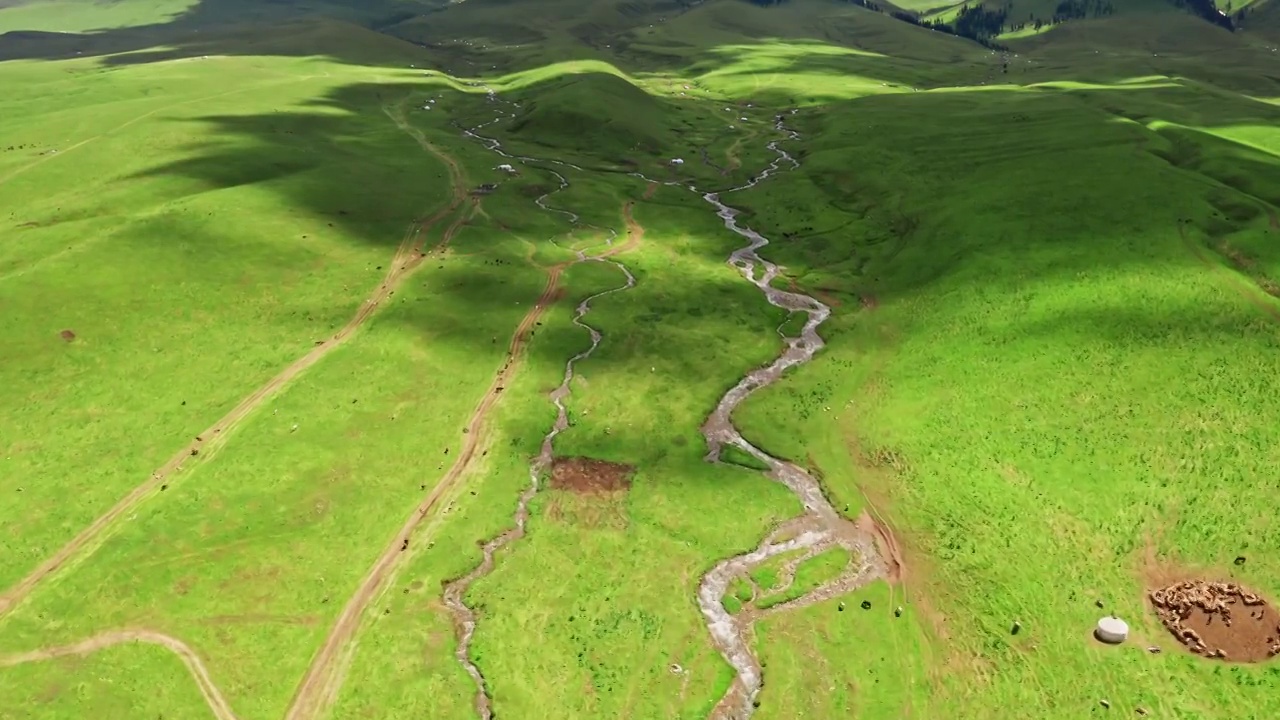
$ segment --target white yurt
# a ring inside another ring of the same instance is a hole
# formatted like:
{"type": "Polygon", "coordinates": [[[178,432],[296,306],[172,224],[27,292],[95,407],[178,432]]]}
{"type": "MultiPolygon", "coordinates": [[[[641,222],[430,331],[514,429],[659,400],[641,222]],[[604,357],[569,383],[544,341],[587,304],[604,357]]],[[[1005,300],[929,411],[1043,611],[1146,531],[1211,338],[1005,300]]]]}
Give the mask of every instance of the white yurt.
{"type": "Polygon", "coordinates": [[[1104,643],[1113,644],[1119,644],[1124,642],[1128,638],[1129,628],[1126,622],[1116,617],[1108,616],[1099,620],[1094,633],[1096,638],[1104,643]]]}

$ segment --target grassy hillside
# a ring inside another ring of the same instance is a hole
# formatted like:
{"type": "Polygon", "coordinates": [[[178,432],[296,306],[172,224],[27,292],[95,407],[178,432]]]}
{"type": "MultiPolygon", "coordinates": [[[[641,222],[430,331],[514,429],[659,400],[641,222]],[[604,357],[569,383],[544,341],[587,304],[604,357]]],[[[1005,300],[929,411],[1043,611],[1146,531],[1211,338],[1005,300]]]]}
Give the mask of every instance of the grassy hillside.
{"type": "Polygon", "coordinates": [[[671,138],[658,136],[665,126],[662,106],[642,90],[617,75],[601,73],[559,79],[546,84],[527,96],[508,130],[527,142],[600,156],[608,155],[616,147],[622,159],[631,152],[653,155],[670,147],[671,138]]]}
{"type": "Polygon", "coordinates": [[[1273,0],[1262,0],[1251,4],[1239,19],[1240,24],[1243,29],[1252,34],[1256,34],[1267,39],[1273,43],[1280,42],[1280,5],[1273,0]]]}
{"type": "Polygon", "coordinates": [[[103,3],[93,0],[35,0],[7,3],[0,7],[0,33],[18,30],[53,32],[81,32],[162,23],[175,19],[197,4],[200,0],[155,0],[128,2],[103,3]]]}
{"type": "MultiPolygon", "coordinates": [[[[1171,572],[1240,579],[1272,600],[1280,596],[1276,431],[1280,409],[1270,398],[1280,306],[1280,92],[1267,0],[1232,34],[1161,3],[1135,3],[1012,40],[1009,54],[837,0],[797,0],[770,8],[733,0],[700,3],[472,0],[438,11],[419,4],[57,1],[0,7],[0,110],[0,494],[0,706],[33,718],[215,715],[220,718],[475,717],[473,680],[456,660],[457,634],[441,588],[481,562],[480,543],[507,530],[556,410],[548,395],[593,339],[574,319],[583,301],[635,277],[634,288],[596,297],[583,321],[600,333],[599,347],[576,367],[554,453],[628,465],[628,487],[594,494],[546,486],[530,502],[526,536],[505,547],[464,597],[479,619],[470,650],[499,717],[708,717],[734,676],[713,645],[695,599],[701,574],[802,512],[798,499],[742,455],[712,466],[699,427],[728,387],[777,355],[804,318],[771,305],[724,260],[743,243],[687,185],[738,187],[777,159],[774,142],[798,159],[755,187],[722,197],[773,242],[760,252],[782,267],[774,282],[829,304],[822,352],[743,404],[734,419],[753,444],[811,470],[839,512],[885,517],[905,552],[905,577],[760,617],[752,640],[767,679],[754,717],[989,717],[1028,707],[1040,719],[1143,710],[1151,717],[1276,716],[1275,665],[1223,664],[1182,653],[1144,603],[1147,586],[1171,572]],[[1128,619],[1135,637],[1119,649],[1089,643],[1089,628],[1108,611],[1128,619]],[[460,131],[478,130],[532,161],[508,160],[460,131]]],[[[798,564],[788,586],[782,558],[738,580],[725,606],[737,613],[776,609],[822,585],[850,558],[837,549],[798,564]]]]}
{"type": "Polygon", "coordinates": [[[369,24],[397,22],[435,7],[435,3],[418,0],[375,0],[357,3],[340,0],[279,0],[275,2],[256,2],[252,0],[115,0],[107,3],[97,0],[15,0],[0,4],[0,31],[90,32],[129,28],[158,29],[163,26],[188,31],[205,29],[215,25],[238,25],[291,18],[322,16],[369,24]]]}

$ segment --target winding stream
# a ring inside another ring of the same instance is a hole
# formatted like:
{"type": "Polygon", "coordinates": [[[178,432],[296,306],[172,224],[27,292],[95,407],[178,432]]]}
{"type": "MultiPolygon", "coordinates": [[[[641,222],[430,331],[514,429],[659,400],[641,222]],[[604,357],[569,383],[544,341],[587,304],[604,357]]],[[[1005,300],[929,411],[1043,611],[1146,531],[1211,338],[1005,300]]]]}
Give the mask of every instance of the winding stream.
{"type": "MultiPolygon", "coordinates": [[[[874,530],[841,516],[828,501],[816,479],[798,466],[769,455],[746,440],[732,422],[732,412],[753,393],[775,382],[788,369],[808,362],[825,344],[816,329],[829,318],[832,309],[811,296],[772,287],[771,282],[779,273],[780,267],[760,257],[756,251],[770,243],[763,235],[737,222],[739,211],[722,202],[721,196],[751,188],[786,166],[797,169],[800,162],[780,147],[780,139],[766,145],[779,156],[765,169],[742,186],[718,192],[700,192],[694,186],[681,185],[701,195],[702,199],[713,206],[727,229],[747,240],[748,244],[732,253],[727,261],[763,293],[770,304],[791,312],[807,313],[807,319],[798,337],[783,337],[786,346],[782,354],[770,364],[750,372],[724,395],[701,429],[710,449],[705,459],[718,464],[723,447],[729,445],[747,453],[768,467],[767,477],[788,487],[802,504],[803,513],[779,526],[750,551],[721,561],[702,576],[696,598],[715,646],[735,671],[735,679],[710,716],[714,720],[745,720],[753,715],[763,683],[762,667],[752,648],[751,630],[755,620],[775,612],[798,608],[844,594],[886,574],[886,564],[878,549],[874,530]],[[763,611],[747,608],[735,614],[726,611],[723,601],[731,583],[778,556],[797,551],[807,558],[837,546],[849,550],[852,560],[838,577],[799,597],[763,611]]],[[[799,139],[799,134],[787,128],[781,114],[774,125],[789,140],[799,139]]]]}
{"type": "MultiPolygon", "coordinates": [[[[539,453],[530,465],[530,484],[518,497],[513,527],[483,544],[483,561],[469,573],[446,584],[443,597],[444,603],[451,613],[459,636],[455,656],[476,685],[475,707],[481,720],[489,720],[493,717],[491,699],[485,678],[471,657],[470,650],[477,623],[476,612],[465,604],[465,597],[473,583],[493,571],[497,551],[525,536],[529,515],[529,504],[539,491],[541,478],[550,470],[554,459],[553,444],[555,438],[569,427],[565,401],[569,394],[576,364],[590,356],[597,348],[603,337],[601,332],[582,320],[590,311],[591,303],[598,298],[634,287],[636,280],[627,267],[618,261],[587,256],[586,250],[574,250],[576,258],[569,266],[583,262],[604,262],[616,266],[625,276],[625,284],[595,294],[585,299],[576,307],[572,322],[590,333],[590,346],[567,360],[562,382],[549,396],[557,411],[557,416],[552,428],[543,439],[539,453]]],[[[546,163],[582,170],[576,166],[563,162],[507,154],[498,140],[479,135],[477,131],[505,118],[500,114],[495,120],[465,131],[465,135],[480,142],[499,156],[526,164],[546,163]]],[[[579,226],[580,216],[570,211],[550,206],[547,201],[550,196],[569,187],[568,179],[557,171],[544,168],[555,176],[561,185],[536,199],[536,204],[545,211],[564,215],[572,226],[579,226]]],[[[605,243],[610,245],[617,234],[616,230],[610,229],[605,243]]],[[[501,102],[491,89],[487,95],[492,102],[501,102]]]]}
{"type": "MultiPolygon", "coordinates": [[[[770,242],[765,236],[737,222],[739,211],[723,202],[722,196],[754,187],[784,167],[798,168],[800,163],[775,140],[766,145],[778,158],[744,185],[719,192],[704,192],[687,183],[656,181],[635,172],[645,180],[689,189],[713,207],[726,228],[748,242],[730,255],[728,261],[776,307],[808,315],[798,337],[783,336],[785,349],[772,363],[752,371],[726,393],[701,428],[709,449],[706,460],[718,464],[724,446],[736,447],[769,467],[766,476],[790,489],[802,505],[802,513],[779,525],[752,550],[720,561],[701,577],[696,600],[715,646],[735,672],[734,680],[711,714],[711,720],[746,720],[753,715],[763,684],[763,669],[752,647],[752,629],[756,619],[837,597],[887,574],[887,566],[877,544],[874,526],[843,517],[827,500],[817,480],[798,465],[771,456],[745,439],[731,420],[736,408],[755,392],[777,381],[787,369],[806,363],[825,345],[817,330],[829,317],[832,309],[813,297],[771,286],[781,269],[756,253],[770,242]],[[761,611],[749,606],[736,613],[727,612],[723,600],[732,582],[781,555],[796,552],[799,556],[788,561],[785,574],[791,577],[802,560],[838,546],[850,552],[851,561],[837,578],[793,599],[761,611]]],[[[591,355],[599,344],[602,334],[582,321],[594,299],[635,286],[635,279],[626,267],[614,261],[588,257],[584,251],[576,251],[577,261],[613,262],[626,276],[626,284],[588,297],[577,308],[572,322],[590,332],[591,345],[566,363],[563,382],[550,396],[557,409],[557,419],[530,468],[530,484],[518,500],[514,527],[483,545],[484,561],[469,574],[446,585],[445,601],[461,631],[457,657],[477,685],[476,709],[483,720],[493,718],[484,677],[468,654],[476,625],[475,613],[462,601],[473,582],[493,569],[495,551],[525,535],[529,503],[538,491],[541,476],[552,467],[554,438],[569,426],[563,401],[569,394],[575,363],[591,355]]],[[[547,163],[582,171],[579,167],[560,161],[507,154],[497,140],[482,136],[477,131],[504,118],[500,115],[496,120],[463,132],[500,156],[526,164],[547,163]]],[[[549,206],[548,197],[570,186],[564,175],[550,168],[561,184],[535,201],[543,210],[564,215],[575,226],[581,220],[574,212],[549,206]]],[[[801,137],[778,115],[774,128],[790,141],[801,137]]],[[[499,102],[492,90],[488,99],[499,102]]]]}

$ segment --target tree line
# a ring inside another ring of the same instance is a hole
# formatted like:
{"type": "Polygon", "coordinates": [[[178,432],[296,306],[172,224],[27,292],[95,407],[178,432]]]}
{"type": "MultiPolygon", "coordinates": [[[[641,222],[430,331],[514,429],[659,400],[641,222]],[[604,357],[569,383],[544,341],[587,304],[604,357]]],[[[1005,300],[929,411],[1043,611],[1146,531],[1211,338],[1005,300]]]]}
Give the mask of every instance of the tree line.
{"type": "MultiPolygon", "coordinates": [[[[1024,22],[1009,22],[1009,13],[1013,5],[1008,2],[1001,7],[993,9],[981,4],[963,5],[952,21],[928,20],[913,12],[894,10],[887,14],[895,19],[928,29],[970,39],[992,49],[1004,51],[1008,48],[995,42],[994,38],[1004,32],[1020,30],[1032,24],[1037,31],[1045,26],[1074,20],[1110,16],[1116,11],[1112,0],[1060,0],[1050,19],[1038,18],[1033,14],[1024,22]]],[[[1231,15],[1219,11],[1214,0],[1165,0],[1175,6],[1190,12],[1207,21],[1231,31],[1235,30],[1231,15]]],[[[876,12],[885,13],[884,8],[871,0],[844,0],[876,12]]],[[[762,7],[782,5],[791,0],[746,0],[762,7]]]]}
{"type": "Polygon", "coordinates": [[[988,48],[1003,51],[1009,49],[992,39],[1001,33],[1008,16],[1007,7],[993,10],[980,5],[971,6],[966,5],[961,8],[954,21],[950,23],[939,20],[926,20],[917,15],[901,11],[895,11],[889,14],[896,19],[928,29],[970,39],[988,48]]]}
{"type": "Polygon", "coordinates": [[[1174,6],[1188,11],[1211,23],[1230,31],[1234,31],[1235,27],[1231,17],[1218,9],[1214,0],[1168,0],[1174,6]]]}

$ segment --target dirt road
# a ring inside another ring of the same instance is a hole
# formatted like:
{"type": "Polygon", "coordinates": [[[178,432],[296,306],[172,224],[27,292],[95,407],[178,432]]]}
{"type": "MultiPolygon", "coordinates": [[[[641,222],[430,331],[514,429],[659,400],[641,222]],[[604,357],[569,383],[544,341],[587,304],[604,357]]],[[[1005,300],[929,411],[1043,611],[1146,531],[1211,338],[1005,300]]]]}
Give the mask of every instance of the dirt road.
{"type": "Polygon", "coordinates": [[[606,259],[622,253],[628,252],[636,248],[644,238],[645,232],[644,228],[634,219],[633,214],[634,201],[626,201],[621,209],[626,229],[626,239],[621,243],[611,246],[604,251],[593,255],[590,259],[606,259]]]}
{"type": "Polygon", "coordinates": [[[44,661],[69,656],[84,656],[112,646],[138,642],[160,646],[176,654],[191,673],[216,720],[238,720],[229,704],[213,682],[205,665],[190,647],[176,638],[157,632],[141,629],[127,629],[104,633],[71,645],[39,650],[0,658],[0,668],[11,667],[28,663],[44,661]]]}
{"type": "MultiPolygon", "coordinates": [[[[443,161],[448,167],[454,192],[450,204],[428,219],[413,224],[402,239],[386,276],[349,322],[332,337],[295,362],[240,403],[221,420],[180,453],[37,570],[0,598],[0,617],[80,551],[101,537],[119,517],[132,509],[201,449],[208,451],[230,429],[278,389],[333,350],[373,315],[378,307],[428,255],[422,248],[427,231],[453,213],[457,214],[433,252],[443,251],[463,224],[479,210],[479,199],[472,199],[471,207],[457,213],[467,199],[465,179],[457,163],[404,121],[403,115],[388,109],[388,115],[423,147],[443,161]]],[[[498,389],[508,382],[532,328],[554,300],[564,266],[550,267],[545,288],[517,328],[509,346],[508,358],[473,412],[461,451],[449,472],[417,508],[365,578],[356,594],[348,603],[298,689],[286,717],[306,717],[324,710],[333,700],[341,679],[341,658],[348,657],[353,648],[350,642],[363,612],[393,570],[412,531],[462,475],[479,445],[482,419],[498,397],[498,389]]],[[[103,634],[72,646],[36,651],[0,660],[0,667],[73,654],[84,655],[109,646],[134,641],[157,643],[177,653],[189,667],[212,711],[219,720],[235,720],[234,714],[193,651],[177,639],[147,630],[128,630],[103,634]]]]}
{"type": "MultiPolygon", "coordinates": [[[[402,566],[412,536],[443,497],[456,487],[464,476],[483,437],[483,422],[487,413],[499,396],[499,389],[510,382],[531,330],[554,301],[562,273],[572,262],[550,266],[544,289],[515,331],[509,345],[507,359],[468,420],[461,450],[446,474],[414,511],[377,560],[345,607],[296,691],[285,720],[320,717],[335,702],[355,648],[354,641],[367,607],[402,566]]],[[[632,216],[633,201],[623,205],[623,214],[627,229],[627,239],[588,258],[602,260],[637,247],[645,232],[632,216]]],[[[388,113],[393,120],[426,147],[430,148],[424,137],[406,122],[402,113],[388,113]]]]}
{"type": "MultiPolygon", "coordinates": [[[[570,426],[564,400],[569,396],[576,363],[588,358],[597,348],[603,337],[601,332],[583,322],[594,300],[635,286],[635,278],[625,266],[608,258],[635,248],[644,236],[644,229],[632,216],[633,201],[627,201],[622,208],[627,237],[624,242],[610,245],[604,250],[593,255],[579,250],[574,261],[555,266],[552,271],[558,275],[563,269],[582,262],[608,262],[617,266],[625,276],[625,284],[595,294],[582,301],[576,308],[572,323],[588,331],[591,340],[589,348],[567,359],[561,384],[548,395],[558,412],[552,428],[544,437],[539,454],[530,465],[530,484],[518,497],[512,527],[483,543],[481,562],[468,573],[447,583],[443,595],[443,602],[452,615],[458,642],[454,655],[476,685],[475,708],[481,720],[491,720],[493,713],[486,679],[470,654],[470,647],[477,627],[478,615],[464,600],[472,584],[490,573],[494,568],[497,551],[524,537],[529,516],[529,504],[539,490],[540,477],[554,464],[553,441],[570,426]]],[[[569,187],[567,181],[562,178],[561,189],[569,187]]]]}
{"type": "Polygon", "coordinates": [[[1257,283],[1239,271],[1228,267],[1218,260],[1222,257],[1216,254],[1199,242],[1188,236],[1184,224],[1178,223],[1178,231],[1180,238],[1197,259],[1209,271],[1223,276],[1225,283],[1243,299],[1267,315],[1274,321],[1280,322],[1280,309],[1266,292],[1259,287],[1257,283]]]}
{"type": "Polygon", "coordinates": [[[486,415],[500,396],[499,390],[511,381],[531,330],[554,302],[565,265],[549,267],[545,286],[534,305],[517,326],[509,344],[507,358],[468,420],[460,451],[446,474],[417,507],[377,560],[345,607],[296,691],[285,720],[321,717],[335,701],[354,650],[354,639],[367,607],[403,564],[411,537],[442,498],[462,480],[483,438],[483,423],[486,415]]]}
{"type": "MultiPolygon", "coordinates": [[[[466,180],[458,164],[451,157],[428,142],[415,130],[411,133],[422,147],[442,161],[448,169],[453,191],[450,203],[427,220],[414,222],[406,232],[384,277],[348,322],[332,336],[289,365],[264,385],[252,392],[213,425],[196,435],[196,439],[180,450],[146,480],[89,525],[32,572],[0,595],[0,621],[39,584],[102,541],[118,520],[155,493],[190,460],[221,445],[226,435],[267,399],[346,341],[373,315],[380,305],[426,258],[423,244],[427,232],[432,226],[460,208],[467,199],[466,180]]],[[[440,247],[445,247],[466,217],[464,212],[445,233],[440,247]]]]}

